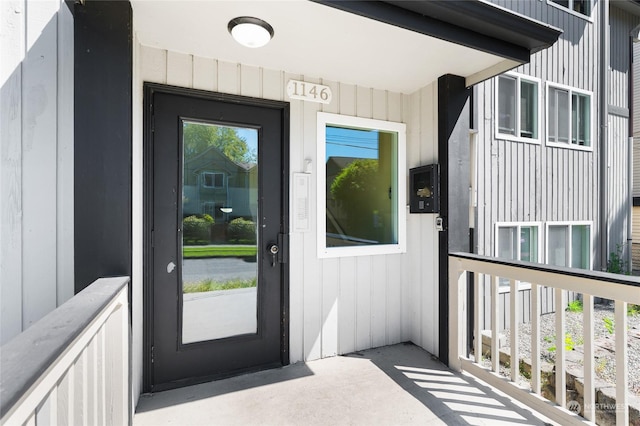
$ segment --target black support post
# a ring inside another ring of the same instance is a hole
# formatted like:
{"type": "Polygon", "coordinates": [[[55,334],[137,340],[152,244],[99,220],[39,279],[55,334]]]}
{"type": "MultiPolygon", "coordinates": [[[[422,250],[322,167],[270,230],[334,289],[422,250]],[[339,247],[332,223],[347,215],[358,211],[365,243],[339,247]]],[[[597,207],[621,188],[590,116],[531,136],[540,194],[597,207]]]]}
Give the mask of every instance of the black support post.
{"type": "Polygon", "coordinates": [[[440,186],[441,196],[440,215],[443,219],[444,230],[439,233],[439,359],[447,365],[449,361],[449,315],[454,313],[449,312],[449,297],[448,255],[450,251],[469,252],[470,247],[469,200],[470,166],[469,120],[470,90],[465,86],[465,78],[448,74],[438,78],[438,159],[440,166],[440,186]]]}
{"type": "Polygon", "coordinates": [[[98,1],[88,0],[83,4],[76,3],[74,12],[75,96],[74,192],[75,252],[75,293],[79,292],[99,277],[122,275],[130,276],[132,268],[131,219],[132,86],[132,11],[129,1],[98,1]]]}

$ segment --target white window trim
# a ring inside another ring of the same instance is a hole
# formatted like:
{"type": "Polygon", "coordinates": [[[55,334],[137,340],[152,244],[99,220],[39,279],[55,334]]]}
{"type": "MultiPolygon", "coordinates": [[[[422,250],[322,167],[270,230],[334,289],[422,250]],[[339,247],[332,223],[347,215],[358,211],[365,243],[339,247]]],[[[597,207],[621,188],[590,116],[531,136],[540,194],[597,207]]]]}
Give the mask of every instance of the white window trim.
{"type": "MultiPolygon", "coordinates": [[[[549,240],[548,236],[549,234],[549,226],[561,226],[588,225],[590,230],[589,235],[590,236],[589,241],[590,246],[589,249],[590,256],[589,263],[589,269],[593,271],[594,253],[594,246],[593,242],[594,238],[593,221],[550,221],[545,223],[545,264],[549,264],[549,246],[548,248],[549,240]]],[[[570,254],[572,254],[572,240],[570,237],[568,242],[570,254]]]]}
{"type": "Polygon", "coordinates": [[[535,144],[541,144],[541,124],[543,99],[542,98],[542,83],[541,79],[529,75],[512,72],[506,72],[501,75],[512,77],[517,79],[516,90],[516,97],[517,113],[516,122],[517,134],[515,135],[500,133],[499,126],[498,106],[499,100],[499,76],[495,77],[494,98],[494,131],[496,139],[508,140],[518,142],[523,142],[535,144]],[[527,138],[519,136],[520,124],[520,102],[521,80],[533,82],[537,84],[537,110],[537,138],[527,138]]]}
{"type": "Polygon", "coordinates": [[[593,92],[557,83],[547,82],[545,92],[545,101],[546,117],[545,134],[546,146],[553,147],[586,151],[592,152],[596,139],[594,113],[594,99],[593,92]],[[572,94],[575,93],[589,96],[590,102],[590,146],[584,146],[571,143],[573,127],[570,123],[569,130],[569,143],[553,142],[549,141],[549,115],[550,111],[549,104],[549,88],[555,88],[569,91],[569,100],[570,104],[569,113],[569,117],[571,117],[572,111],[571,105],[572,99],[572,94]]]}
{"type": "Polygon", "coordinates": [[[317,252],[319,258],[329,258],[386,254],[397,254],[406,252],[406,184],[407,177],[406,154],[406,124],[400,123],[320,112],[317,112],[317,158],[316,162],[317,186],[317,252]],[[394,132],[398,134],[397,145],[397,169],[398,173],[397,180],[398,189],[397,202],[397,230],[398,244],[344,247],[326,247],[326,164],[325,160],[326,150],[326,125],[333,125],[350,128],[371,129],[394,132]]]}
{"type": "MultiPolygon", "coordinates": [[[[498,230],[502,227],[518,227],[518,231],[520,227],[537,227],[538,231],[538,257],[537,263],[542,263],[541,236],[542,228],[542,222],[533,222],[496,222],[494,228],[494,256],[498,259],[498,230]]],[[[531,289],[531,284],[527,282],[519,282],[518,291],[531,289]]],[[[499,286],[498,291],[500,293],[510,293],[510,286],[499,286]]],[[[518,252],[518,259],[520,256],[520,244],[517,248],[518,252]]]]}
{"type": "MultiPolygon", "coordinates": [[[[594,0],[591,1],[591,11],[592,15],[586,15],[582,14],[571,9],[563,6],[550,0],[546,0],[546,3],[551,6],[587,21],[592,23],[594,22],[593,13],[596,5],[594,0]]],[[[543,1],[545,0],[540,0],[543,1]]]]}

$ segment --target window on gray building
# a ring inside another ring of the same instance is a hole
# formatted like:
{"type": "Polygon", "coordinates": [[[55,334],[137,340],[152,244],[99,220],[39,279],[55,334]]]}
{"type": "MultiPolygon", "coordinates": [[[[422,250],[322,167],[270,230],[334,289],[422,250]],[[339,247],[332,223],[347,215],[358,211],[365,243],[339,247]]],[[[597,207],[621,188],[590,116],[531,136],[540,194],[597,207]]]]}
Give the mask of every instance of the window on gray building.
{"type": "Polygon", "coordinates": [[[591,95],[587,92],[562,86],[556,86],[548,85],[547,106],[548,117],[547,126],[548,143],[557,145],[558,146],[591,147],[591,95]]]}
{"type": "Polygon", "coordinates": [[[532,78],[531,79],[512,74],[509,74],[498,77],[497,102],[497,112],[498,120],[497,129],[498,137],[512,139],[537,140],[539,124],[538,117],[538,103],[539,83],[532,78]]]}

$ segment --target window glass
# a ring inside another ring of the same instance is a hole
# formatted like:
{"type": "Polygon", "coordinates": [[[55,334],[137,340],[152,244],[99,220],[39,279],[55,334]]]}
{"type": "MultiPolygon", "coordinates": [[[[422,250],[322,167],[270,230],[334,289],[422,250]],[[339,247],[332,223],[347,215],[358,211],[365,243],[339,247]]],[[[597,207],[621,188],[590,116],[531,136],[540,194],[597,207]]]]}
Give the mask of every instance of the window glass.
{"type": "Polygon", "coordinates": [[[549,226],[548,235],[548,263],[552,265],[561,266],[568,266],[568,252],[569,248],[568,245],[569,241],[568,236],[568,226],[564,225],[556,225],[552,226],[549,226]]]}
{"type": "Polygon", "coordinates": [[[397,195],[397,173],[395,165],[397,161],[397,134],[383,131],[345,128],[333,126],[326,126],[326,178],[327,183],[326,200],[326,246],[331,247],[378,244],[397,244],[397,229],[394,199],[397,195]]]}
{"type": "Polygon", "coordinates": [[[569,137],[569,99],[568,92],[563,90],[557,90],[556,92],[558,105],[557,109],[558,113],[558,126],[557,141],[560,142],[568,143],[569,137]]]}
{"type": "Polygon", "coordinates": [[[584,269],[590,269],[591,265],[591,260],[590,225],[550,225],[548,229],[548,263],[553,265],[584,269]]]}
{"type": "Polygon", "coordinates": [[[521,84],[521,96],[520,103],[521,107],[520,130],[520,136],[528,138],[538,139],[537,128],[538,128],[537,121],[537,114],[538,110],[537,99],[537,84],[532,82],[522,81],[521,84]]]}
{"type": "Polygon", "coordinates": [[[590,104],[589,99],[586,95],[578,94],[572,94],[572,143],[584,146],[590,146],[590,104]]]}
{"type": "Polygon", "coordinates": [[[515,135],[516,131],[515,127],[516,123],[516,104],[515,100],[516,96],[516,79],[508,76],[500,76],[498,80],[498,98],[499,132],[501,133],[515,135]]]}
{"type": "Polygon", "coordinates": [[[554,3],[581,14],[588,16],[590,16],[591,12],[591,0],[550,0],[554,3]]]}
{"type": "Polygon", "coordinates": [[[573,3],[573,10],[579,13],[589,16],[591,12],[591,4],[590,0],[574,0],[573,3]]]}
{"type": "Polygon", "coordinates": [[[587,147],[591,146],[591,116],[590,95],[578,93],[572,89],[564,89],[553,87],[549,87],[548,112],[548,138],[549,142],[583,146],[587,147]]]}
{"type": "Polygon", "coordinates": [[[572,257],[571,266],[575,268],[590,269],[590,230],[588,225],[574,225],[572,228],[572,257]]]}
{"type": "Polygon", "coordinates": [[[538,227],[526,227],[522,226],[520,232],[520,260],[525,261],[534,262],[538,262],[538,227]]]}
{"type": "Polygon", "coordinates": [[[518,260],[517,253],[517,227],[500,227],[498,230],[498,257],[511,260],[518,260]]]}
{"type": "MultiPolygon", "coordinates": [[[[498,225],[497,232],[497,257],[510,260],[517,260],[533,262],[538,262],[538,226],[524,225],[514,224],[516,225],[498,225]]],[[[501,277],[499,280],[499,287],[508,287],[510,284],[509,280],[501,277]]]]}

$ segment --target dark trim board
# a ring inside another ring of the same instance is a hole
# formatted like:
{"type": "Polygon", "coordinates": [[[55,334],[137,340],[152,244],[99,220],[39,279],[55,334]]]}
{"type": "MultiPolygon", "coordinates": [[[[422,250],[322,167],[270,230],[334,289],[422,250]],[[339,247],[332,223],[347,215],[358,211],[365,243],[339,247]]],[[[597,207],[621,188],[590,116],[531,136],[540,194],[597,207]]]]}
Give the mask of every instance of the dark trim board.
{"type": "Polygon", "coordinates": [[[74,81],[74,169],[74,198],[75,294],[98,278],[113,276],[131,276],[132,266],[132,173],[131,169],[132,143],[132,10],[128,1],[88,1],[83,4],[75,3],[74,18],[74,81]]]}
{"type": "Polygon", "coordinates": [[[531,54],[548,47],[555,43],[562,31],[558,29],[493,5],[475,0],[459,1],[440,0],[414,1],[356,1],[334,0],[311,0],[318,3],[430,36],[523,63],[528,63],[531,54]]]}
{"type": "MultiPolygon", "coordinates": [[[[144,83],[144,97],[143,184],[144,192],[143,209],[143,267],[144,271],[143,296],[143,392],[162,390],[158,387],[152,389],[151,368],[152,359],[153,313],[153,227],[153,178],[154,174],[153,139],[154,125],[152,116],[154,111],[153,96],[158,93],[187,96],[191,98],[196,98],[282,110],[282,133],[283,141],[280,153],[284,166],[282,170],[282,225],[280,231],[282,238],[280,244],[283,254],[283,262],[281,295],[280,354],[281,364],[262,366],[258,369],[288,365],[290,361],[289,334],[289,276],[288,259],[284,258],[288,252],[289,214],[289,168],[290,110],[287,102],[240,96],[152,83],[144,83]]],[[[239,374],[238,370],[228,375],[221,375],[202,377],[195,381],[187,381],[183,384],[193,384],[239,374]]],[[[241,372],[257,371],[255,369],[249,369],[241,372]]]]}

